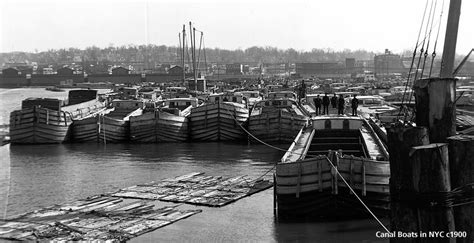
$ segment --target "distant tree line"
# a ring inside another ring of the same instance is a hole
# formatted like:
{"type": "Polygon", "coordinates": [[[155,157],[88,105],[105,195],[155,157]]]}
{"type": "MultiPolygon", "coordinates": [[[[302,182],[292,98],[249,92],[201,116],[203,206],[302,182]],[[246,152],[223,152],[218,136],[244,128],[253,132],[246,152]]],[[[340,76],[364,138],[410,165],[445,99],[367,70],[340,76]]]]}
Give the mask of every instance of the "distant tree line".
{"type": "MultiPolygon", "coordinates": [[[[36,62],[39,64],[57,64],[86,61],[87,62],[107,63],[128,62],[142,62],[147,60],[151,63],[174,63],[178,64],[181,57],[178,47],[174,46],[156,45],[135,45],[119,46],[115,47],[111,45],[109,47],[103,48],[92,46],[82,50],[77,48],[59,49],[51,49],[47,51],[39,52],[22,52],[0,53],[0,61],[4,62],[36,62]]],[[[351,50],[347,49],[340,51],[333,50],[329,48],[321,49],[316,48],[309,51],[300,51],[293,49],[281,49],[273,47],[259,47],[255,46],[245,49],[229,50],[217,48],[206,48],[205,51],[201,50],[200,55],[200,61],[204,63],[204,56],[208,64],[209,63],[284,63],[288,62],[292,63],[299,62],[334,62],[343,61],[347,58],[354,58],[358,60],[369,60],[374,58],[375,52],[363,50],[351,50]]],[[[188,51],[185,56],[186,64],[188,61],[188,51]]]]}

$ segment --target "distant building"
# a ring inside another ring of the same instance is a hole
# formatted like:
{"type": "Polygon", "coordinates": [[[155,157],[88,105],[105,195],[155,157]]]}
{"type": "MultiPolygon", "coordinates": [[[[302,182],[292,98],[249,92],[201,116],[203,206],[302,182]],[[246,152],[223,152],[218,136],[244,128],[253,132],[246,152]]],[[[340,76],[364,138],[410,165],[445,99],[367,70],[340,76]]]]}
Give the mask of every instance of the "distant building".
{"type": "Polygon", "coordinates": [[[31,66],[26,62],[7,62],[3,64],[3,68],[5,69],[10,68],[17,68],[18,70],[18,67],[26,67],[31,66]]]}
{"type": "Polygon", "coordinates": [[[226,64],[225,66],[226,74],[242,74],[243,72],[243,65],[240,63],[235,63],[231,64],[226,64]]]}
{"type": "Polygon", "coordinates": [[[64,76],[70,76],[74,74],[74,70],[68,67],[62,67],[57,70],[57,75],[64,76]]]}
{"type": "Polygon", "coordinates": [[[266,74],[276,74],[274,75],[281,74],[285,74],[289,72],[289,64],[287,63],[264,63],[263,66],[263,72],[266,74]]]}
{"type": "Polygon", "coordinates": [[[346,58],[345,63],[346,70],[350,73],[351,73],[355,71],[355,62],[356,62],[355,58],[346,58]]]}
{"type": "Polygon", "coordinates": [[[116,67],[118,68],[113,68],[112,71],[112,75],[128,75],[130,72],[130,70],[126,68],[122,67],[116,67]]]}
{"type": "Polygon", "coordinates": [[[311,74],[315,75],[322,74],[335,74],[344,73],[345,71],[344,64],[340,65],[342,64],[335,62],[319,62],[317,63],[296,63],[296,73],[304,75],[305,74],[311,74]]]}
{"type": "Polygon", "coordinates": [[[49,67],[46,67],[42,69],[42,74],[45,75],[50,75],[55,74],[53,68],[49,67]]]}
{"type": "Polygon", "coordinates": [[[245,74],[249,74],[250,70],[250,69],[249,65],[243,65],[242,72],[245,74]]]}
{"type": "Polygon", "coordinates": [[[19,75],[19,70],[15,68],[11,67],[9,68],[3,69],[2,72],[3,76],[8,77],[14,77],[19,75]]]}
{"type": "Polygon", "coordinates": [[[175,67],[170,67],[172,68],[168,69],[168,73],[171,75],[182,75],[183,73],[183,68],[180,66],[173,66],[175,67]]]}
{"type": "Polygon", "coordinates": [[[375,75],[380,77],[381,76],[387,76],[395,74],[401,74],[406,73],[406,70],[403,65],[402,59],[399,55],[393,54],[387,49],[386,49],[384,54],[380,55],[376,55],[374,58],[374,67],[375,75]]]}

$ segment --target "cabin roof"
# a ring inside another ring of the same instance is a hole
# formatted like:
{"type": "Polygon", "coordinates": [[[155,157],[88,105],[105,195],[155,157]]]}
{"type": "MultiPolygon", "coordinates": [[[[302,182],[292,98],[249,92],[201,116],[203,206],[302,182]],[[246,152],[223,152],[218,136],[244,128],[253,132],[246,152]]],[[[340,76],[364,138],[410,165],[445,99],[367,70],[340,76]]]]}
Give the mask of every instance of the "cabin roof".
{"type": "Polygon", "coordinates": [[[172,99],[167,99],[166,102],[177,101],[197,101],[197,99],[195,98],[170,98],[172,99]]]}
{"type": "Polygon", "coordinates": [[[366,95],[362,96],[357,96],[356,98],[360,100],[369,99],[378,99],[383,100],[383,97],[382,97],[378,95],[366,95]]]}

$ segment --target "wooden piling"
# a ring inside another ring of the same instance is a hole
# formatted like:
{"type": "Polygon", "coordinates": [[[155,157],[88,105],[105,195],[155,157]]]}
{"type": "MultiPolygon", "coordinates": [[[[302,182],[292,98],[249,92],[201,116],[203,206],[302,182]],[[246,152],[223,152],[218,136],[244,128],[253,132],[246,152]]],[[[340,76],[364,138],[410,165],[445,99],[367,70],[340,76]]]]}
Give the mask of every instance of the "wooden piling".
{"type": "MultiPolygon", "coordinates": [[[[454,188],[464,186],[470,183],[474,183],[474,164],[472,163],[474,156],[474,136],[470,135],[459,135],[448,138],[449,146],[449,159],[451,183],[451,187],[454,188]]],[[[467,234],[467,238],[462,239],[458,239],[458,242],[474,242],[474,203],[469,204],[454,206],[455,227],[456,231],[465,231],[467,234]]]]}
{"type": "MultiPolygon", "coordinates": [[[[448,146],[446,143],[433,143],[433,144],[418,146],[412,148],[410,162],[412,166],[413,182],[411,191],[413,191],[415,196],[411,199],[418,203],[422,204],[417,209],[417,219],[419,232],[433,232],[435,231],[454,232],[454,222],[453,209],[447,202],[440,192],[451,192],[451,185],[449,171],[448,146]]],[[[445,237],[447,238],[437,238],[435,242],[455,242],[454,238],[445,237]]],[[[425,242],[432,241],[433,239],[426,238],[425,242]]]]}
{"type": "Polygon", "coordinates": [[[416,120],[417,126],[428,126],[430,142],[435,143],[446,142],[447,137],[454,136],[456,132],[455,95],[455,91],[456,79],[452,78],[431,78],[427,79],[417,80],[414,85],[416,104],[416,120]]]}
{"type": "MultiPolygon", "coordinates": [[[[417,232],[418,228],[416,223],[417,215],[415,209],[407,206],[397,199],[401,193],[408,191],[412,186],[412,172],[409,160],[409,152],[413,146],[424,145],[429,144],[428,131],[426,127],[408,127],[401,124],[397,124],[388,128],[387,131],[388,145],[390,157],[390,173],[391,215],[391,231],[410,232],[417,232]]],[[[414,242],[415,238],[406,238],[406,242],[414,242]]],[[[400,239],[391,238],[392,242],[400,239]]]]}

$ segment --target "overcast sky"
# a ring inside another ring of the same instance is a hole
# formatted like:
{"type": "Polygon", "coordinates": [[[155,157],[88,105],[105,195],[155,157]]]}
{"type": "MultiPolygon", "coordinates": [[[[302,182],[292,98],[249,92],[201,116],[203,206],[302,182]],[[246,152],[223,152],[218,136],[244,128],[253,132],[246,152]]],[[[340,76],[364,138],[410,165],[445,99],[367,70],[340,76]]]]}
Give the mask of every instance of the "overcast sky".
{"type": "MultiPolygon", "coordinates": [[[[0,4],[1,23],[0,52],[45,50],[72,47],[83,48],[94,45],[100,47],[134,44],[178,45],[178,34],[185,23],[188,32],[188,22],[192,21],[198,29],[204,31],[205,47],[229,49],[246,48],[253,46],[270,46],[284,49],[309,50],[313,48],[329,48],[337,50],[350,49],[363,49],[380,52],[387,48],[395,52],[414,48],[425,5],[427,0],[251,0],[147,0],[130,1],[80,0],[45,1],[3,0],[0,4]]],[[[474,0],[463,0],[458,38],[457,53],[466,54],[474,45],[474,32],[472,26],[474,22],[474,0]]],[[[444,13],[438,47],[440,53],[443,46],[446,19],[450,0],[445,0],[444,13]]],[[[432,32],[433,40],[438,29],[434,27],[432,32]]],[[[437,10],[435,25],[440,17],[437,10]]],[[[438,0],[438,11],[443,1],[438,0]]]]}

